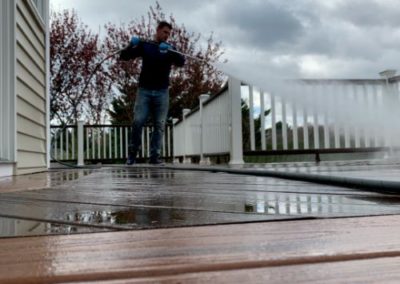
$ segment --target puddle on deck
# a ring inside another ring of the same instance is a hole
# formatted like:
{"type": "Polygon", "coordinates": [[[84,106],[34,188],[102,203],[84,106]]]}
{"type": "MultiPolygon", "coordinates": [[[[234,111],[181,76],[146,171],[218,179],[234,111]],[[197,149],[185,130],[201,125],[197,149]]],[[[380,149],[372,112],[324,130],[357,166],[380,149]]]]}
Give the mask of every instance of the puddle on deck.
{"type": "Polygon", "coordinates": [[[0,217],[0,237],[3,238],[7,237],[26,236],[54,235],[61,235],[79,233],[84,233],[105,232],[110,231],[109,229],[90,227],[81,226],[55,223],[44,222],[22,219],[0,217]]]}
{"type": "Polygon", "coordinates": [[[77,180],[92,173],[92,170],[86,169],[68,169],[66,170],[51,170],[47,172],[42,172],[33,174],[18,176],[12,176],[4,177],[0,178],[0,193],[22,191],[40,189],[54,187],[64,184],[71,181],[77,180]]]}
{"type": "Polygon", "coordinates": [[[135,167],[122,169],[108,168],[84,172],[67,171],[59,176],[65,180],[42,189],[0,193],[0,237],[33,235],[84,233],[115,230],[161,228],[234,223],[286,220],[290,219],[385,215],[390,214],[400,214],[400,198],[396,197],[338,187],[264,177],[248,176],[207,172],[178,171],[156,168],[152,169],[135,167]]]}

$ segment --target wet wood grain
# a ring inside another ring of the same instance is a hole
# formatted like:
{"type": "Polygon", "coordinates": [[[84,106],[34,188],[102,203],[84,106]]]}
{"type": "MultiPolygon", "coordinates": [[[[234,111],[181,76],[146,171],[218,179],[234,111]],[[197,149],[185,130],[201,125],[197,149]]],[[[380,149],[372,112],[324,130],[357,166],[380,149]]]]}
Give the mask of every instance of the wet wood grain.
{"type": "Polygon", "coordinates": [[[186,273],[169,276],[132,278],[104,281],[100,283],[111,284],[134,283],[184,283],[188,284],[215,283],[267,283],[271,284],[276,283],[318,283],[331,284],[344,283],[358,283],[362,284],[369,283],[399,283],[400,275],[400,257],[382,258],[351,261],[305,264],[246,269],[192,273],[186,273]]]}
{"type": "Polygon", "coordinates": [[[195,282],[199,279],[213,279],[217,282],[227,274],[233,282],[240,282],[241,277],[248,279],[254,274],[254,280],[262,281],[270,276],[272,281],[279,282],[281,274],[282,281],[291,277],[305,281],[309,279],[347,280],[346,273],[350,275],[353,268],[355,280],[366,279],[370,276],[377,281],[381,280],[379,273],[373,274],[369,269],[365,275],[356,272],[368,268],[369,263],[377,263],[382,272],[388,271],[387,278],[399,276],[394,267],[399,264],[400,250],[400,217],[396,216],[282,222],[169,229],[87,234],[83,235],[36,237],[4,239],[0,242],[0,282],[51,282],[89,280],[111,280],[156,277],[160,279],[190,280],[195,282]]]}

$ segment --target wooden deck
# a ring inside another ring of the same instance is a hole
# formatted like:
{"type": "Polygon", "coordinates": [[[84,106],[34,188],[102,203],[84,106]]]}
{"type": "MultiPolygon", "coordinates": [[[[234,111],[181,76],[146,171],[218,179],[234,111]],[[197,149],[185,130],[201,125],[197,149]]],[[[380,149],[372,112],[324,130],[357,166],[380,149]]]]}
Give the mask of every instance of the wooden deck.
{"type": "Polygon", "coordinates": [[[118,283],[229,283],[247,282],[252,283],[398,283],[400,279],[400,201],[398,197],[337,187],[271,178],[206,172],[178,171],[156,168],[131,167],[127,168],[106,168],[90,171],[66,170],[0,180],[0,233],[4,237],[0,242],[0,283],[87,282],[118,283]]]}
{"type": "Polygon", "coordinates": [[[167,280],[181,282],[199,282],[220,283],[235,282],[284,283],[318,281],[322,283],[333,282],[359,283],[395,281],[400,279],[400,218],[395,216],[361,218],[278,222],[262,224],[229,225],[106,233],[4,239],[0,243],[0,281],[25,283],[36,282],[48,282],[116,280],[154,281],[167,280]]]}

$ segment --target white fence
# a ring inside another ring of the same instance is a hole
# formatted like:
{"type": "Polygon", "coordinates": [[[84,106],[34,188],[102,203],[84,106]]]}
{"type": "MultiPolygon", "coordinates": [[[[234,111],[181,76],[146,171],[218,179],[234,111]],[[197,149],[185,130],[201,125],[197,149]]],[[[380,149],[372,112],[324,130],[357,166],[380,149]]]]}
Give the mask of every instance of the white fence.
{"type": "MultiPolygon", "coordinates": [[[[78,161],[78,165],[83,165],[84,161],[106,161],[111,162],[117,160],[123,160],[127,158],[128,153],[129,137],[131,129],[130,125],[83,125],[83,121],[79,121],[77,125],[70,125],[66,127],[60,126],[51,126],[52,134],[52,160],[67,161],[78,161]]],[[[162,158],[172,158],[172,138],[171,131],[172,127],[169,123],[166,127],[161,152],[162,158]]],[[[150,142],[152,127],[144,127],[142,134],[142,147],[138,158],[148,158],[150,154],[150,142]]]]}
{"type": "MultiPolygon", "coordinates": [[[[172,159],[176,157],[183,158],[184,163],[197,156],[201,163],[208,163],[211,156],[229,155],[230,164],[243,164],[243,155],[308,154],[376,151],[400,146],[400,125],[397,120],[400,114],[399,76],[387,79],[351,80],[299,80],[287,81],[285,85],[268,92],[229,77],[228,85],[219,93],[211,97],[202,94],[199,99],[199,107],[193,110],[184,110],[183,119],[167,126],[162,147],[162,157],[172,159]]],[[[81,166],[85,161],[108,161],[125,159],[128,153],[129,125],[85,125],[81,122],[76,126],[69,126],[60,131],[61,127],[53,127],[52,160],[77,160],[81,166]]],[[[140,159],[149,157],[151,128],[147,127],[143,129],[140,159]]]]}
{"type": "Polygon", "coordinates": [[[214,154],[229,153],[230,147],[229,130],[230,122],[228,109],[226,107],[229,103],[228,89],[226,87],[221,93],[205,103],[203,97],[200,98],[200,105],[198,111],[188,112],[188,109],[183,111],[184,122],[180,124],[175,125],[174,130],[174,141],[175,150],[174,155],[178,156],[191,155],[199,155],[203,152],[210,154],[214,154]]]}
{"type": "Polygon", "coordinates": [[[286,81],[285,85],[268,92],[254,86],[245,85],[236,79],[230,78],[228,87],[218,94],[208,99],[202,97],[198,108],[191,111],[185,110],[182,120],[174,124],[174,156],[183,157],[185,162],[189,156],[199,156],[201,162],[208,162],[204,157],[225,154],[230,154],[230,164],[242,163],[242,154],[259,154],[290,153],[327,153],[376,151],[386,147],[395,147],[400,145],[400,128],[397,121],[400,114],[399,77],[386,79],[346,80],[300,80],[286,81]],[[246,108],[249,113],[242,117],[246,108]]]}
{"type": "Polygon", "coordinates": [[[230,154],[231,163],[243,163],[242,153],[241,130],[240,82],[232,77],[229,81],[229,85],[224,88],[217,94],[209,99],[207,95],[200,96],[199,101],[199,107],[192,111],[184,109],[182,121],[175,123],[173,130],[174,152],[175,157],[183,157],[184,162],[187,162],[187,156],[200,156],[200,163],[207,163],[204,154],[208,156],[230,154]]]}

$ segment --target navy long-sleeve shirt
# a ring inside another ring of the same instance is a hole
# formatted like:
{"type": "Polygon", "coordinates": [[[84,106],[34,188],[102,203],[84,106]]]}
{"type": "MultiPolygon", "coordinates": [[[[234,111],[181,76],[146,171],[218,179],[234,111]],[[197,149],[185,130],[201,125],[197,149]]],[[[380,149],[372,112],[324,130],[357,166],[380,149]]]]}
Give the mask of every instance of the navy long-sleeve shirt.
{"type": "Polygon", "coordinates": [[[120,52],[120,60],[129,60],[141,57],[142,59],[142,65],[139,80],[139,87],[154,90],[167,89],[169,85],[169,78],[172,64],[178,67],[183,67],[185,61],[184,57],[177,53],[171,51],[165,52],[160,52],[159,44],[155,42],[147,42],[141,41],[136,47],[129,47],[120,52]]]}

